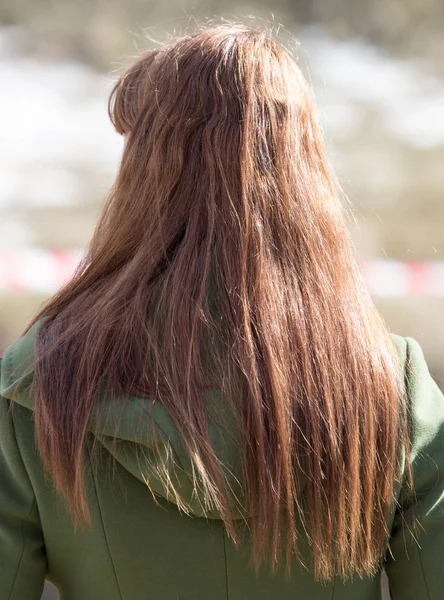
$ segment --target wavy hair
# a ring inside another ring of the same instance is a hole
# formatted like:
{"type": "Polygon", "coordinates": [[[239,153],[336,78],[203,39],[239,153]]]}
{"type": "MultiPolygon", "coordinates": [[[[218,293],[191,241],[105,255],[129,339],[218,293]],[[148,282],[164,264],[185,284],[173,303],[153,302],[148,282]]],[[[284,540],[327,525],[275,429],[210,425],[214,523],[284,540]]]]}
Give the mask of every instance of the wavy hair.
{"type": "Polygon", "coordinates": [[[397,352],[364,284],[349,234],[339,188],[327,159],[312,92],[292,55],[265,29],[225,25],[199,30],[140,55],[115,85],[110,96],[109,113],[116,130],[127,138],[119,169],[85,257],[71,281],[43,307],[30,326],[43,316],[47,317],[39,329],[34,381],[36,438],[43,461],[67,502],[74,521],[86,527],[90,517],[84,487],[84,446],[89,419],[104,379],[114,390],[157,400],[168,410],[192,458],[196,483],[203,489],[206,506],[219,512],[234,542],[241,541],[241,520],[234,517],[234,500],[210,436],[204,392],[206,386],[217,386],[238,427],[237,449],[242,470],[242,499],[252,543],[252,560],[257,569],[266,560],[274,570],[284,556],[287,569],[306,538],[312,551],[314,576],[319,580],[375,573],[385,553],[389,535],[387,521],[394,502],[395,486],[408,450],[405,393],[397,352]]]}

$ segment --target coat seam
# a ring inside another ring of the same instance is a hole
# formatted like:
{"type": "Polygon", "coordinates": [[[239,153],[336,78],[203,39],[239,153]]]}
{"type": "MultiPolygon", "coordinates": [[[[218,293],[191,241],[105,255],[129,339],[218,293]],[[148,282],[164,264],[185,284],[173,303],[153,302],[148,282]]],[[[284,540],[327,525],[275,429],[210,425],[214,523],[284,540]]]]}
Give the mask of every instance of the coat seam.
{"type": "MultiPolygon", "coordinates": [[[[104,536],[105,542],[107,549],[113,572],[117,587],[120,599],[123,600],[123,596],[117,575],[116,567],[115,566],[110,547],[103,517],[102,510],[95,478],[93,473],[91,473],[92,479],[94,486],[94,492],[96,497],[100,519],[104,536]]],[[[91,461],[89,448],[87,444],[87,451],[88,457],[91,461]]]]}
{"type": "Polygon", "coordinates": [[[11,586],[10,592],[8,596],[8,600],[11,600],[14,589],[20,569],[25,551],[26,543],[24,532],[24,520],[28,518],[32,513],[36,505],[36,500],[35,496],[29,512],[26,516],[21,522],[21,528],[20,526],[22,541],[22,548],[20,556],[11,586]]]}
{"type": "Polygon", "coordinates": [[[223,543],[224,547],[224,551],[225,571],[226,593],[226,599],[229,600],[229,595],[228,574],[228,565],[227,561],[226,542],[226,533],[224,527],[222,527],[223,543]]]}
{"type": "Polygon", "coordinates": [[[428,586],[423,564],[421,557],[420,549],[417,546],[417,553],[423,579],[424,583],[425,589],[427,593],[428,600],[432,600],[432,599],[428,586]]]}

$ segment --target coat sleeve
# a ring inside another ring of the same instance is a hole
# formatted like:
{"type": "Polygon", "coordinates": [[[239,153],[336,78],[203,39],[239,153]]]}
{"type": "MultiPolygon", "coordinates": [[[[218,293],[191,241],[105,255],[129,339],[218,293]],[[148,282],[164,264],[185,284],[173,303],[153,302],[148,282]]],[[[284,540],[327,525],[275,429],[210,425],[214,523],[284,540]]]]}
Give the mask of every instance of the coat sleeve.
{"type": "Polygon", "coordinates": [[[5,600],[39,600],[42,594],[46,570],[46,558],[43,537],[35,495],[22,458],[15,433],[13,414],[9,409],[10,401],[0,395],[0,599],[5,600]]]}
{"type": "Polygon", "coordinates": [[[444,596],[444,396],[430,374],[420,345],[413,338],[406,338],[406,380],[410,409],[411,435],[411,455],[415,496],[406,494],[396,513],[391,533],[390,550],[387,555],[386,568],[392,600],[441,600],[444,596]],[[413,536],[410,532],[413,516],[416,520],[417,526],[413,536]]]}

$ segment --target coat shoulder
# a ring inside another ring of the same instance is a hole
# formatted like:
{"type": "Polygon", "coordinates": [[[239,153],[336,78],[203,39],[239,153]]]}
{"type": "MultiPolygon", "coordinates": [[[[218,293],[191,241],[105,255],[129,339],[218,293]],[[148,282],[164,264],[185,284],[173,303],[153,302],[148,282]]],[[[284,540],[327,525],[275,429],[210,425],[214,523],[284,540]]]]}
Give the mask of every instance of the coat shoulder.
{"type": "MultiPolygon", "coordinates": [[[[0,361],[0,395],[11,400],[17,388],[18,383],[26,390],[31,382],[33,373],[33,367],[35,351],[35,342],[37,331],[41,323],[40,319],[23,335],[7,347],[0,361]]],[[[19,394],[21,399],[18,402],[28,407],[28,399],[26,394],[19,394]]]]}

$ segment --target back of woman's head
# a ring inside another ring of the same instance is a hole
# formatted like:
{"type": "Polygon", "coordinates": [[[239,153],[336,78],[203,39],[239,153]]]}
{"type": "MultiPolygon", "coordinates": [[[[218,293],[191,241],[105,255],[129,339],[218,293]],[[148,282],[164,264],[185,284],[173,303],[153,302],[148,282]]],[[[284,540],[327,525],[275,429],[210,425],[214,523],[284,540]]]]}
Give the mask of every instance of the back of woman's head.
{"type": "Polygon", "coordinates": [[[188,447],[208,507],[219,511],[233,539],[239,540],[240,524],[233,518],[235,501],[210,439],[203,390],[206,384],[219,387],[239,429],[235,439],[242,467],[242,498],[252,538],[255,565],[266,559],[275,567],[283,550],[288,560],[304,538],[311,545],[315,577],[373,574],[383,556],[388,534],[387,525],[400,458],[407,445],[402,383],[391,340],[364,287],[350,241],[335,180],[328,165],[311,91],[295,61],[267,32],[235,25],[204,29],[141,56],[114,87],[110,100],[110,116],[118,132],[127,137],[120,168],[85,258],[72,281],[46,305],[37,317],[48,316],[39,330],[35,385],[37,441],[44,460],[77,522],[86,523],[89,515],[84,492],[82,449],[89,416],[104,378],[116,390],[156,399],[166,407],[188,447]]]}

